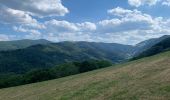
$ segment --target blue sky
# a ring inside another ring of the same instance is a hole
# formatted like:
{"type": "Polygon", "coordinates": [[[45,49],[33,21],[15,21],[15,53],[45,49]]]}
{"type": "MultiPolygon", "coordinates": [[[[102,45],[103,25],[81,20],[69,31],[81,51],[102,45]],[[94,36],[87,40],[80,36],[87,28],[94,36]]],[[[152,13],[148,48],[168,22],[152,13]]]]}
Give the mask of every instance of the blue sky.
{"type": "Polygon", "coordinates": [[[71,13],[69,13],[66,17],[67,20],[78,22],[88,21],[92,21],[94,22],[99,21],[103,19],[106,19],[108,17],[107,14],[107,10],[110,9],[111,9],[118,6],[128,6],[127,4],[127,0],[125,3],[124,1],[126,0],[106,0],[108,1],[104,0],[63,0],[63,5],[67,6],[68,9],[70,9],[71,13]]]}
{"type": "Polygon", "coordinates": [[[21,39],[46,39],[57,42],[64,41],[85,41],[102,42],[113,43],[132,44],[132,45],[147,39],[159,37],[163,35],[170,35],[170,14],[168,13],[170,9],[170,0],[1,0],[0,3],[0,41],[16,40],[21,39]]]}

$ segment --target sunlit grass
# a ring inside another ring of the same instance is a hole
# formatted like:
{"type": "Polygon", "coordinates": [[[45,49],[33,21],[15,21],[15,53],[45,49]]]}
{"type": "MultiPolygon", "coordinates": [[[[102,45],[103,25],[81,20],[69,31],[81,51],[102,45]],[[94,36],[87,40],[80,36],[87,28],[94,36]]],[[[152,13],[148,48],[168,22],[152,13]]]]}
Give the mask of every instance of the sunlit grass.
{"type": "Polygon", "coordinates": [[[168,100],[170,97],[170,52],[166,52],[152,57],[149,57],[134,61],[110,67],[81,74],[58,79],[39,83],[31,84],[23,86],[14,87],[0,90],[0,100],[168,100]]]}

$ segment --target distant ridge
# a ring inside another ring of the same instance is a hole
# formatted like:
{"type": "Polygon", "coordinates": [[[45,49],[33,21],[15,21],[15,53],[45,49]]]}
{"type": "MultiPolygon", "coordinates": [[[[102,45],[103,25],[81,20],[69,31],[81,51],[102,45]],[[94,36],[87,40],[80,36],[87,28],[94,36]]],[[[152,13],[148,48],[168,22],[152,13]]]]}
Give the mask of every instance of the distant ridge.
{"type": "Polygon", "coordinates": [[[139,55],[143,52],[150,48],[161,41],[169,37],[170,37],[170,35],[165,35],[163,36],[158,38],[154,38],[140,42],[141,43],[136,44],[134,48],[136,48],[133,50],[135,50],[132,55],[134,56],[138,56],[139,55]]]}
{"type": "Polygon", "coordinates": [[[19,49],[27,48],[27,47],[39,44],[44,44],[53,43],[49,41],[44,39],[33,40],[27,39],[22,39],[24,40],[20,40],[8,41],[0,41],[0,51],[14,50],[19,49]]]}
{"type": "Polygon", "coordinates": [[[156,39],[158,40],[155,39],[156,42],[153,44],[155,45],[153,45],[149,48],[146,49],[134,58],[134,59],[138,59],[144,57],[152,56],[153,55],[167,51],[169,51],[170,49],[170,36],[169,35],[165,35],[167,36],[164,36],[160,38],[156,39]]]}
{"type": "MultiPolygon", "coordinates": [[[[59,64],[61,64],[67,62],[78,61],[82,61],[90,59],[104,60],[108,60],[114,63],[118,63],[123,62],[127,60],[129,56],[129,52],[133,50],[133,46],[113,43],[106,43],[86,42],[60,42],[58,43],[41,44],[33,45],[31,46],[23,49],[8,51],[1,51],[0,54],[0,73],[5,72],[5,73],[9,72],[20,73],[25,72],[31,69],[36,68],[44,68],[53,67],[59,64]]],[[[44,42],[47,43],[49,42],[44,42]]]]}
{"type": "Polygon", "coordinates": [[[3,73],[13,72],[16,73],[23,73],[32,69],[37,68],[47,68],[55,66],[63,63],[75,61],[82,61],[90,59],[104,60],[108,60],[115,64],[128,61],[128,60],[134,58],[132,57],[139,58],[156,54],[164,51],[169,50],[170,45],[170,36],[167,35],[162,37],[148,40],[142,42],[136,45],[137,46],[125,45],[116,43],[112,43],[90,42],[81,41],[75,42],[69,42],[69,41],[54,43],[47,40],[42,39],[38,40],[27,40],[29,39],[23,40],[1,42],[0,43],[0,72],[3,73]]]}

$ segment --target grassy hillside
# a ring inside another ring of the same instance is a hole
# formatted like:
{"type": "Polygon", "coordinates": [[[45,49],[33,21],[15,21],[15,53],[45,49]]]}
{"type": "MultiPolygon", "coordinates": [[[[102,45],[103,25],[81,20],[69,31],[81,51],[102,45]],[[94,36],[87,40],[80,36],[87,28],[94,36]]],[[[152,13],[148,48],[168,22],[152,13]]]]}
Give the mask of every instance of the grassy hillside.
{"type": "Polygon", "coordinates": [[[154,56],[123,64],[107,68],[81,74],[67,77],[55,80],[48,81],[39,83],[16,87],[9,88],[0,90],[0,100],[169,100],[170,96],[170,52],[167,52],[154,56]]]}

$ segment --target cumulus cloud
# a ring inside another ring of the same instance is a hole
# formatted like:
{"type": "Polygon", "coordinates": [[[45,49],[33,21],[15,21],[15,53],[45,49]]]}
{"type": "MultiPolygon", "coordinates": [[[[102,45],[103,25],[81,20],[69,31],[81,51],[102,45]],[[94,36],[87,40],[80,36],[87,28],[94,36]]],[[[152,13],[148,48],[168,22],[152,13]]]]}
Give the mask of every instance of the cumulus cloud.
{"type": "Polygon", "coordinates": [[[116,8],[111,9],[107,11],[108,13],[108,14],[120,17],[123,17],[129,15],[141,15],[141,11],[139,11],[136,9],[132,10],[126,9],[120,7],[116,7],[116,8]]]}
{"type": "Polygon", "coordinates": [[[137,10],[131,10],[125,9],[119,7],[112,9],[107,13],[120,16],[119,18],[115,18],[108,20],[103,20],[98,23],[100,31],[105,32],[117,32],[133,30],[137,29],[141,29],[145,30],[150,28],[151,27],[152,27],[153,22],[154,22],[151,16],[147,14],[143,14],[143,13],[137,10]]]}
{"type": "Polygon", "coordinates": [[[133,13],[133,11],[119,7],[113,9],[111,9],[107,11],[108,13],[108,14],[112,15],[121,16],[126,15],[128,13],[133,13]]]}
{"type": "Polygon", "coordinates": [[[164,6],[170,6],[170,0],[128,0],[129,5],[136,7],[141,7],[139,6],[147,5],[152,6],[157,4],[158,3],[164,6]]]}
{"type": "Polygon", "coordinates": [[[140,11],[135,9],[133,10],[126,9],[118,7],[110,10],[108,10],[108,14],[112,15],[117,16],[116,18],[114,17],[110,19],[104,20],[101,21],[97,23],[97,32],[101,35],[98,35],[99,39],[102,41],[109,42],[109,41],[121,43],[127,44],[126,43],[132,44],[136,44],[138,42],[151,38],[158,37],[163,35],[170,34],[169,26],[170,24],[170,19],[165,19],[162,17],[152,17],[151,15],[143,13],[140,11]]]}
{"type": "Polygon", "coordinates": [[[77,25],[81,30],[88,31],[92,31],[96,30],[96,25],[93,23],[89,22],[86,22],[82,23],[77,23],[77,25]]]}
{"type": "Polygon", "coordinates": [[[162,3],[162,5],[170,6],[170,0],[164,0],[162,3]]]}
{"type": "MultiPolygon", "coordinates": [[[[48,39],[54,41],[83,41],[106,42],[112,42],[128,44],[135,44],[140,41],[151,38],[156,37],[167,34],[170,34],[170,19],[165,19],[161,17],[154,17],[148,14],[142,12],[136,9],[131,10],[118,7],[108,10],[107,12],[110,16],[106,19],[104,19],[95,23],[89,22],[85,22],[77,23],[71,22],[64,20],[51,19],[52,17],[42,21],[39,21],[40,17],[60,16],[64,16],[65,14],[69,12],[67,8],[63,6],[61,0],[25,0],[27,1],[21,0],[0,0],[0,22],[14,25],[13,30],[17,32],[20,36],[19,38],[29,38],[34,39],[43,38],[48,39]],[[22,33],[24,35],[20,35],[22,33]]],[[[129,4],[133,6],[138,7],[144,5],[155,5],[159,0],[128,0],[129,4]]],[[[0,35],[0,40],[7,40],[11,38],[5,35],[0,35]]],[[[168,6],[169,0],[165,0],[162,4],[168,6]]]]}
{"type": "Polygon", "coordinates": [[[1,0],[0,3],[0,4],[16,10],[20,10],[28,13],[32,15],[41,17],[50,16],[63,16],[69,12],[69,11],[66,7],[65,8],[62,4],[61,0],[1,0]]]}
{"type": "Polygon", "coordinates": [[[92,41],[90,42],[95,41],[94,36],[90,35],[92,34],[84,33],[60,33],[56,34],[51,33],[44,35],[43,39],[44,38],[46,38],[46,39],[58,42],[63,41],[92,41]]]}
{"type": "Polygon", "coordinates": [[[55,19],[48,21],[45,22],[46,27],[47,25],[47,30],[51,31],[52,32],[74,32],[79,30],[77,26],[73,23],[71,23],[67,21],[62,21],[54,20],[55,19]]]}
{"type": "Polygon", "coordinates": [[[41,24],[38,20],[38,17],[45,17],[58,16],[63,16],[69,12],[67,8],[63,6],[61,0],[1,0],[0,3],[0,23],[3,24],[19,25],[23,27],[23,26],[28,28],[31,29],[31,28],[38,29],[42,29],[46,27],[44,26],[42,22],[41,24]],[[35,16],[39,16],[37,17],[35,16]]]}
{"type": "Polygon", "coordinates": [[[151,6],[156,4],[158,1],[161,1],[159,0],[128,0],[128,3],[132,6],[138,7],[146,4],[147,5],[151,6]]]}
{"type": "Polygon", "coordinates": [[[96,26],[95,24],[90,22],[78,23],[73,23],[66,21],[53,20],[55,19],[48,21],[45,22],[45,26],[47,27],[46,29],[51,32],[60,33],[70,32],[68,33],[73,32],[80,32],[87,31],[85,32],[90,31],[96,30],[96,26]]]}
{"type": "Polygon", "coordinates": [[[0,10],[0,14],[1,18],[0,16],[0,22],[3,23],[14,23],[12,24],[21,23],[19,24],[26,23],[24,24],[32,23],[36,23],[36,19],[34,19],[27,13],[23,11],[17,10],[12,9],[7,7],[2,7],[1,5],[0,10]]]}
{"type": "Polygon", "coordinates": [[[33,26],[28,24],[24,25],[15,26],[13,27],[14,31],[22,33],[28,33],[23,37],[26,38],[31,38],[35,39],[42,38],[48,39],[54,41],[91,41],[95,39],[91,39],[94,37],[92,33],[93,32],[95,31],[97,27],[96,27],[95,23],[87,22],[79,23],[75,23],[69,22],[65,20],[61,20],[51,19],[53,20],[46,21],[43,23],[38,23],[43,27],[33,27],[33,26]]]}
{"type": "Polygon", "coordinates": [[[170,23],[170,19],[165,19],[161,17],[152,17],[151,15],[143,13],[140,11],[135,9],[133,10],[126,9],[118,7],[110,10],[108,10],[108,14],[113,15],[113,17],[113,18],[102,20],[98,22],[94,23],[89,22],[75,23],[64,20],[55,20],[57,19],[50,20],[40,24],[41,26],[42,24],[43,28],[39,28],[37,32],[35,28],[28,28],[25,26],[14,29],[17,31],[31,33],[25,36],[28,38],[36,38],[34,37],[41,38],[39,37],[44,38],[54,41],[89,41],[102,42],[106,42],[110,43],[113,42],[127,44],[136,44],[136,43],[150,38],[157,37],[167,34],[170,34],[170,29],[169,31],[170,23]],[[40,34],[39,36],[37,35],[40,34]]]}
{"type": "Polygon", "coordinates": [[[9,40],[9,36],[5,34],[0,34],[0,41],[8,41],[9,40]]]}
{"type": "Polygon", "coordinates": [[[164,35],[160,33],[164,32],[165,34],[169,31],[165,29],[167,29],[168,21],[160,17],[154,18],[148,14],[142,13],[141,11],[135,10],[130,10],[118,7],[117,8],[111,9],[109,13],[109,14],[118,16],[119,17],[110,19],[104,20],[102,20],[96,23],[87,22],[81,23],[73,23],[66,21],[51,20],[46,22],[45,23],[46,29],[46,33],[49,33],[45,35],[43,35],[47,38],[52,40],[61,41],[82,41],[82,40],[86,41],[105,42],[114,42],[127,44],[127,43],[131,44],[135,44],[140,41],[153,37],[164,35]],[[117,10],[120,9],[122,10],[117,10]]]}
{"type": "Polygon", "coordinates": [[[92,38],[94,38],[94,34],[92,34],[96,29],[96,25],[94,23],[88,22],[78,23],[74,23],[63,20],[59,21],[60,20],[56,20],[52,19],[54,20],[46,21],[44,24],[46,28],[45,30],[44,28],[45,34],[43,34],[43,38],[44,38],[54,41],[58,41],[56,42],[61,41],[93,41],[96,40],[92,38]]]}
{"type": "Polygon", "coordinates": [[[41,35],[41,33],[37,30],[33,29],[23,28],[22,26],[18,27],[14,26],[13,29],[18,32],[29,33],[33,35],[41,35]]]}

